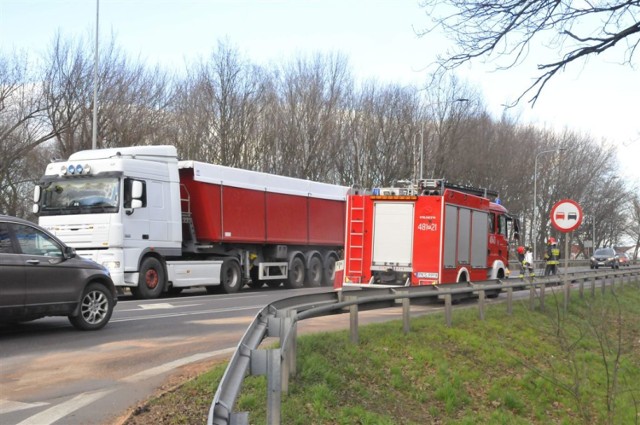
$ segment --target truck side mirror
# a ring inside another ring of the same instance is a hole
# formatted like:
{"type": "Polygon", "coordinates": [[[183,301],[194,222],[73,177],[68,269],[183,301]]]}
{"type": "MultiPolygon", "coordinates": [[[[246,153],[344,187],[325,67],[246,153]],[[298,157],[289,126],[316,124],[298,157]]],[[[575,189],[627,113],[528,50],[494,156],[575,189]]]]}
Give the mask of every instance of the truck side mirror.
{"type": "Polygon", "coordinates": [[[34,214],[38,214],[39,212],[39,202],[41,198],[42,189],[40,185],[36,185],[34,188],[33,200],[34,204],[33,205],[32,210],[34,214]]]}
{"type": "Polygon", "coordinates": [[[141,199],[143,195],[143,185],[141,181],[137,180],[133,180],[132,182],[131,189],[131,194],[132,200],[139,200],[140,205],[136,207],[132,201],[132,208],[139,208],[143,205],[141,199]]]}

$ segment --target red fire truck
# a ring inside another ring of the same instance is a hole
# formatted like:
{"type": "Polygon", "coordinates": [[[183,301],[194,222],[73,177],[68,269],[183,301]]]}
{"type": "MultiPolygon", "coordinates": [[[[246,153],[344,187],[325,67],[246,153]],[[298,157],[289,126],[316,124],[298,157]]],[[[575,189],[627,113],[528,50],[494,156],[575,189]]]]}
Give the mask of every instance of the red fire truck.
{"type": "Polygon", "coordinates": [[[518,223],[499,202],[497,192],[476,188],[451,184],[443,180],[420,180],[417,184],[405,182],[406,187],[375,189],[371,192],[351,191],[347,200],[347,226],[345,246],[345,265],[343,286],[378,287],[430,285],[450,284],[506,278],[508,274],[509,234],[517,238],[518,223]]]}

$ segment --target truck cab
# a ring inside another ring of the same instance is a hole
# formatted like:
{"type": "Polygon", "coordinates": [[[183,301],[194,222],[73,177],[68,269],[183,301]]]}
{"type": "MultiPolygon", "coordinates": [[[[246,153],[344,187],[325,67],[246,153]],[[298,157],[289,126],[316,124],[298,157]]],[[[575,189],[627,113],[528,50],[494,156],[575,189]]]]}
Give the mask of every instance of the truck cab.
{"type": "Polygon", "coordinates": [[[177,153],[174,146],[144,146],[79,152],[70,156],[68,160],[50,163],[34,193],[34,211],[39,217],[39,224],[76,249],[79,255],[91,259],[108,268],[116,286],[136,288],[140,280],[140,261],[147,255],[170,256],[180,256],[182,236],[180,203],[173,200],[179,198],[179,182],[177,168],[177,153]]]}

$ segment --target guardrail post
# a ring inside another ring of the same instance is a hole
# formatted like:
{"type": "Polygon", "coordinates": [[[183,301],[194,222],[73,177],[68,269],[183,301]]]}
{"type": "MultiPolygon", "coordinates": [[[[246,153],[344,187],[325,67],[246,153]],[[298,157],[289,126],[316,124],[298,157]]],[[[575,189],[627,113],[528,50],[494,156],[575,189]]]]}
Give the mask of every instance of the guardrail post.
{"type": "Polygon", "coordinates": [[[290,343],[289,350],[289,358],[288,356],[289,363],[288,367],[290,376],[295,377],[297,372],[297,320],[295,320],[297,315],[297,310],[289,310],[289,315],[292,324],[291,329],[290,343]]]}
{"type": "Polygon", "coordinates": [[[403,332],[405,335],[409,333],[410,329],[410,300],[408,297],[402,299],[402,305],[403,327],[403,332]]]}
{"type": "MultiPolygon", "coordinates": [[[[358,325],[358,304],[354,304],[349,307],[350,315],[350,342],[354,344],[359,344],[358,325]]],[[[346,297],[346,301],[354,301],[358,298],[354,297],[346,297]]]]}
{"type": "Polygon", "coordinates": [[[508,289],[507,287],[507,313],[508,315],[512,315],[513,294],[513,288],[509,287],[508,289]]]}
{"type": "Polygon", "coordinates": [[[579,294],[580,298],[584,298],[584,279],[580,279],[579,284],[579,294]]]}
{"type": "Polygon", "coordinates": [[[541,312],[545,311],[545,301],[546,289],[546,285],[544,281],[542,281],[540,285],[540,310],[541,312]]]}
{"type": "Polygon", "coordinates": [[[535,281],[531,281],[530,286],[529,305],[529,309],[533,311],[535,307],[535,298],[536,292],[535,285],[535,281]]]}
{"type": "Polygon", "coordinates": [[[452,325],[452,295],[450,294],[446,294],[444,295],[445,305],[445,322],[447,327],[451,327],[452,325]]]}
{"type": "Polygon", "coordinates": [[[281,378],[282,374],[281,367],[281,349],[273,349],[263,350],[251,350],[251,375],[267,375],[267,424],[280,424],[281,418],[281,403],[282,383],[281,378]]]}
{"type": "Polygon", "coordinates": [[[604,275],[602,279],[601,290],[602,295],[606,294],[605,293],[605,289],[606,285],[607,275],[604,275]]]}
{"type": "Polygon", "coordinates": [[[591,285],[591,295],[593,299],[595,296],[596,281],[596,277],[595,274],[594,274],[591,279],[592,280],[591,285]]]}
{"type": "Polygon", "coordinates": [[[478,304],[479,308],[479,317],[481,321],[484,321],[485,317],[485,291],[486,290],[482,289],[479,292],[479,300],[478,304]]]}

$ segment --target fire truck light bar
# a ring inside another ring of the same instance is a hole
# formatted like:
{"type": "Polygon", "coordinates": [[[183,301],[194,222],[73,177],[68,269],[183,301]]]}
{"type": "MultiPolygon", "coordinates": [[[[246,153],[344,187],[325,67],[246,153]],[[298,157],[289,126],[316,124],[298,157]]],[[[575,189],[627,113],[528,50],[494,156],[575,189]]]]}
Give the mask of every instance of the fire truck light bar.
{"type": "Polygon", "coordinates": [[[372,201],[373,200],[404,200],[408,201],[417,200],[418,196],[411,196],[391,195],[380,195],[378,196],[371,196],[372,201]]]}

